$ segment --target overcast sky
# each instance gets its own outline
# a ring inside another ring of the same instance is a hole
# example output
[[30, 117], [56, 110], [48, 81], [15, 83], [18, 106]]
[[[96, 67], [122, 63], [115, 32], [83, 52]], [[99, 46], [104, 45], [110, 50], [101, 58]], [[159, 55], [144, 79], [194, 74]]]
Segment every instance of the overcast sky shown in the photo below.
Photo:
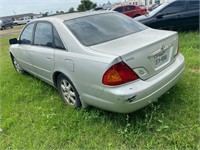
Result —
[[[79, 4], [80, 4], [80, 0], [0, 0], [0, 17], [2, 16], [6, 16], [10, 15], [28, 13], [35, 13], [39, 14], [41, 12], [43, 13], [52, 11], [54, 14], [57, 10], [60, 11], [64, 11], [64, 12], [68, 11], [70, 7], [74, 7], [76, 9]], [[101, 4], [106, 3], [109, 1], [107, 0], [91, 0], [94, 2], [98, 4], [98, 5]], [[109, 0], [111, 3], [115, 1], [120, 1], [118, 0]]]

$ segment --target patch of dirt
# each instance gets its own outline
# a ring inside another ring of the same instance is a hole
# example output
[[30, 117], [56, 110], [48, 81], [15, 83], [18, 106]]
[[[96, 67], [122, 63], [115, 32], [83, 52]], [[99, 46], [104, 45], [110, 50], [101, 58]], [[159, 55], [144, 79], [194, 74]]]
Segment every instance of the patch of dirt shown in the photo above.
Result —
[[188, 70], [192, 73], [200, 73], [200, 69], [198, 68], [191, 68]]
[[12, 28], [7, 28], [3, 30], [0, 30], [0, 37], [4, 37], [12, 35], [19, 34], [23, 27], [23, 25], [19, 26], [15, 26]]

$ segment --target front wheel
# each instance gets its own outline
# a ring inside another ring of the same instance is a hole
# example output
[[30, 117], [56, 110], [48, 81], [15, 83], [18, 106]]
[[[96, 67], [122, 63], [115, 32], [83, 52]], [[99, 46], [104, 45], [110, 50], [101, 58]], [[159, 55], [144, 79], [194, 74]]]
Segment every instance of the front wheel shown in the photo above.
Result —
[[10, 58], [12, 59], [12, 62], [14, 67], [16, 71], [22, 74], [25, 72], [22, 68], [18, 62], [15, 57]]
[[79, 97], [79, 95], [77, 91], [72, 83], [67, 77], [62, 74], [58, 76], [57, 81], [57, 87], [60, 95], [63, 101], [67, 104], [75, 108], [79, 108], [81, 107], [81, 103]]

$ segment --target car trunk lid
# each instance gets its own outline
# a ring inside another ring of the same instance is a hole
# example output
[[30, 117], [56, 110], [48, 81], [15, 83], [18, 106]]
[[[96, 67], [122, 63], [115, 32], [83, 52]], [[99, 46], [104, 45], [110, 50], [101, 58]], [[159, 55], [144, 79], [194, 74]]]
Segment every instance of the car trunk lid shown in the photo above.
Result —
[[170, 31], [155, 30], [150, 28], [147, 29], [137, 33], [133, 34], [117, 39], [100, 44], [89, 47], [93, 50], [101, 52], [119, 56], [128, 66], [134, 70], [141, 79], [145, 80], [158, 73], [162, 70], [166, 68], [168, 66], [174, 61], [175, 57], [174, 57], [177, 52], [178, 44], [178, 35], [176, 32]]

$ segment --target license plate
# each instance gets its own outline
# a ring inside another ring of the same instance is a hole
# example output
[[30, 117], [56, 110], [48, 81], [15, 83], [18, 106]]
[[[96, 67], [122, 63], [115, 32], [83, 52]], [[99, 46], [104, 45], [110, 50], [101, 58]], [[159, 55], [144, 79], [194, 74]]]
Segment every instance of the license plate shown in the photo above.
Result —
[[156, 68], [160, 66], [166, 62], [168, 61], [168, 55], [166, 50], [161, 52], [160, 52], [154, 55], [154, 59], [155, 65]]

